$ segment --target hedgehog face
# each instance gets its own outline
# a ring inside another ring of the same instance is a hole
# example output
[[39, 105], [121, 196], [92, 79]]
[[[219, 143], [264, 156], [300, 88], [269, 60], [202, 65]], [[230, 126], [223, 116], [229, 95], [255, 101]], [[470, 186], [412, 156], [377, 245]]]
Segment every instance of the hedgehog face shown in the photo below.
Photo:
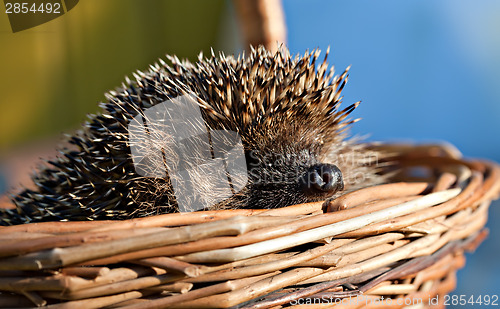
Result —
[[309, 150], [303, 150], [298, 152], [286, 153], [263, 153], [262, 151], [252, 150], [247, 153], [247, 158], [249, 181], [249, 186], [248, 203], [250, 208], [276, 208], [301, 203], [323, 200], [342, 190], [344, 186], [341, 172], [338, 167], [333, 164], [323, 164], [318, 161], [318, 156]]

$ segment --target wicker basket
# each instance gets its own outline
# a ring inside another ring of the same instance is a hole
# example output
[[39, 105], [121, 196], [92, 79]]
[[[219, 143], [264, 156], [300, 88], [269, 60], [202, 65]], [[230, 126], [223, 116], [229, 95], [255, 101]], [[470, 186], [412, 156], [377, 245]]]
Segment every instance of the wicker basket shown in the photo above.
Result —
[[449, 146], [418, 146], [386, 145], [378, 146], [397, 154], [396, 161], [399, 168], [391, 183], [349, 193], [331, 202], [325, 214], [322, 202], [298, 205], [272, 210], [225, 210], [163, 215], [125, 221], [65, 222], [32, 224], [0, 228], [0, 303], [2, 307], [99, 308], [228, 308], [279, 308], [291, 306], [295, 308], [410, 308], [442, 308], [444, 296], [455, 288], [455, 271], [464, 265], [463, 251], [473, 250], [486, 236], [485, 225], [490, 201], [497, 197], [500, 190], [500, 167], [492, 162], [462, 160], [459, 153]]

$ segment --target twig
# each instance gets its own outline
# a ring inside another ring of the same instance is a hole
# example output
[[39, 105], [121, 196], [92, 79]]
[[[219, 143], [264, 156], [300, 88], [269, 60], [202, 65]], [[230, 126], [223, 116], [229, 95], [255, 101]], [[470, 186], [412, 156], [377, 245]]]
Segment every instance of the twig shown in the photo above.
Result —
[[310, 287], [301, 289], [291, 293], [287, 293], [284, 295], [262, 301], [257, 301], [256, 303], [250, 304], [240, 308], [243, 309], [265, 309], [285, 304], [297, 299], [301, 298], [305, 298], [328, 289], [350, 282], [356, 283], [357, 281], [362, 282], [370, 279], [388, 270], [388, 268], [384, 268], [369, 272], [349, 278], [344, 278], [322, 283], [317, 284]]
[[136, 236], [129, 238], [115, 240], [107, 242], [92, 243], [74, 247], [62, 248], [56, 248], [49, 251], [43, 251], [39, 253], [32, 253], [18, 257], [0, 260], [0, 269], [34, 270], [55, 268], [122, 253], [172, 244], [192, 241], [204, 238], [226, 235], [238, 235], [256, 229], [288, 221], [287, 218], [273, 217], [242, 217], [238, 216], [221, 221], [210, 222], [192, 226], [185, 226], [177, 228], [173, 228], [159, 233]]
[[223, 249], [197, 253], [190, 254], [182, 257], [183, 260], [190, 262], [226, 262], [238, 260], [286, 249], [301, 244], [344, 233], [358, 229], [372, 223], [376, 223], [391, 218], [408, 214], [447, 201], [460, 193], [460, 189], [450, 189], [452, 190], [443, 191], [429, 194], [418, 199], [368, 214], [344, 221], [321, 227], [316, 228], [291, 235], [231, 249]]
[[170, 306], [175, 304], [176, 306], [182, 302], [185, 302], [196, 299], [201, 299], [206, 296], [219, 294], [222, 293], [240, 288], [267, 277], [274, 275], [274, 273], [264, 275], [237, 280], [229, 281], [190, 291], [184, 294], [176, 295], [150, 301], [146, 303], [142, 303], [134, 305], [123, 307], [129, 309], [146, 309], [167, 308]]
[[429, 190], [431, 184], [425, 183], [391, 183], [393, 184], [388, 184], [371, 187], [355, 191], [344, 195], [328, 203], [328, 211], [329, 213], [335, 209], [346, 209], [353, 206], [372, 201], [383, 199], [395, 198], [414, 195], [419, 195]]
[[191, 264], [166, 257], [158, 257], [154, 258], [151, 258], [132, 261], [132, 262], [137, 264], [142, 265], [161, 268], [167, 270], [172, 270], [180, 272], [190, 277], [197, 277], [203, 274], [204, 272], [202, 268], [196, 265]]

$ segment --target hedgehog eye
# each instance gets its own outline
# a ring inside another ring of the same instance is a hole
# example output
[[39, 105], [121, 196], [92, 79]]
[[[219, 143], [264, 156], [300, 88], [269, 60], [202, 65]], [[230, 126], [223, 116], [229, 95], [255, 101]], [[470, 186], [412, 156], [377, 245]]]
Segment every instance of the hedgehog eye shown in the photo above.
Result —
[[299, 180], [300, 185], [302, 189], [306, 195], [331, 195], [335, 193], [344, 189], [344, 184], [342, 174], [339, 168], [332, 164], [317, 164], [312, 166], [311, 166]]

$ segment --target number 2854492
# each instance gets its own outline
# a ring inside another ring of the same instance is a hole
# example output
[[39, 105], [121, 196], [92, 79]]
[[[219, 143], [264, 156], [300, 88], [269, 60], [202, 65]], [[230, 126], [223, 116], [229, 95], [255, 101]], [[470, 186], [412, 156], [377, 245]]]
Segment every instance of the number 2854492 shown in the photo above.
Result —
[[11, 2], [7, 2], [5, 5], [6, 11], [4, 11], [8, 14], [62, 14], [61, 7], [61, 3], [49, 3], [51, 2], [43, 3], [33, 3]]
[[498, 295], [473, 295], [469, 296], [463, 295], [444, 295], [444, 305], [447, 306], [451, 305], [456, 306], [471, 306], [475, 305], [480, 306], [500, 306], [498, 301], [499, 297]]

